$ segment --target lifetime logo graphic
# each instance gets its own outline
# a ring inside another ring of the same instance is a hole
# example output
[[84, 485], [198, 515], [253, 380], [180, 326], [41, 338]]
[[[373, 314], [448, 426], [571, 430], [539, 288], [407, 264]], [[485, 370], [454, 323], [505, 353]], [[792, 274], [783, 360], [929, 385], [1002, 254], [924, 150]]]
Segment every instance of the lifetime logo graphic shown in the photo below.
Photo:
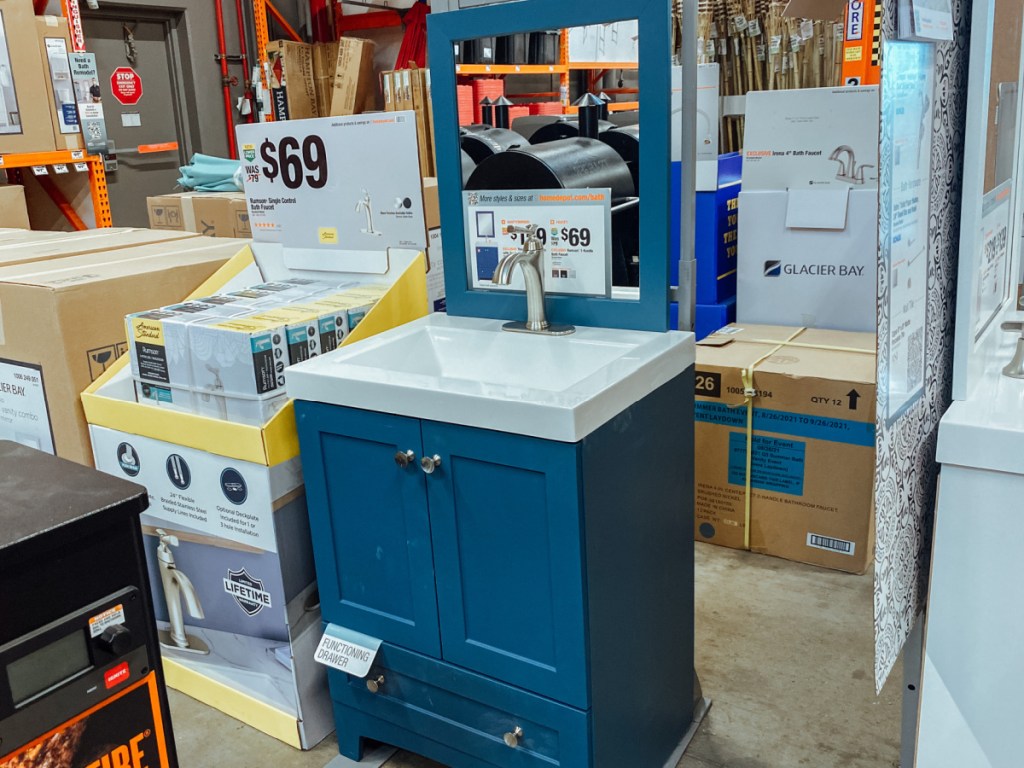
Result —
[[803, 265], [787, 264], [777, 260], [764, 261], [764, 276], [775, 278], [783, 276], [840, 277], [849, 277], [854, 278], [863, 276], [865, 268], [864, 266], [840, 264], [815, 264]]
[[272, 608], [271, 594], [264, 589], [264, 584], [262, 580], [254, 578], [243, 568], [237, 571], [229, 569], [227, 577], [223, 579], [224, 592], [232, 596], [245, 613], [250, 616], [255, 616], [265, 608]]

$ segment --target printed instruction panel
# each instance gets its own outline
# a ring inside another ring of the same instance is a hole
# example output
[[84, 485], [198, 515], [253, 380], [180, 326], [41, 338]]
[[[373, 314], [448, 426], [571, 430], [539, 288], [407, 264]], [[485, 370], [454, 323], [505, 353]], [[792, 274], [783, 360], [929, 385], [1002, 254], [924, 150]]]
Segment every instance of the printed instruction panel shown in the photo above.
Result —
[[28, 364], [0, 359], [0, 439], [8, 440], [52, 454], [56, 453], [45, 394], [41, 367]]
[[929, 242], [928, 231], [934, 75], [934, 52], [932, 48], [914, 43], [889, 43], [886, 48], [887, 66], [884, 71], [885, 124], [892, 133], [891, 184], [891, 203], [888, 234], [889, 266], [889, 339], [887, 368], [889, 375], [887, 420], [892, 420], [924, 391], [927, 305], [928, 254]]
[[502, 286], [493, 281], [501, 261], [523, 250], [531, 239], [528, 230], [532, 230], [543, 249], [541, 272], [545, 293], [597, 296], [609, 296], [611, 288], [611, 189], [606, 189], [568, 190], [467, 191], [463, 193], [466, 228], [466, 244], [470, 281], [472, 288], [523, 291], [526, 286], [521, 268], [513, 267], [511, 284]]

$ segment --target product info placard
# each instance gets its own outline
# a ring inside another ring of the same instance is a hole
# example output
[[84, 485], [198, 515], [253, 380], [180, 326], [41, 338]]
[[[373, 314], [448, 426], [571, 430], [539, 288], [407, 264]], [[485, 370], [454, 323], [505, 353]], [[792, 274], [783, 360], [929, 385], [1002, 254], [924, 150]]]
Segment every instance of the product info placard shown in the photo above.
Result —
[[546, 293], [594, 296], [609, 296], [611, 288], [611, 189], [562, 190], [464, 191], [467, 250], [471, 283], [476, 289], [525, 290], [522, 269], [514, 268], [510, 285], [500, 285], [493, 280], [501, 260], [523, 250], [529, 240], [528, 228], [535, 228], [536, 236], [543, 248], [541, 275]]

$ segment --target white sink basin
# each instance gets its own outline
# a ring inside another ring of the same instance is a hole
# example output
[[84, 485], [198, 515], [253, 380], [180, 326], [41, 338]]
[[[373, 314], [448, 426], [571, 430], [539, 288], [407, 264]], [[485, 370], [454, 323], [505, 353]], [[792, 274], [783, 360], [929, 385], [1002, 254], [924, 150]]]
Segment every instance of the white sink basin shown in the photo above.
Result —
[[503, 321], [434, 314], [329, 354], [286, 369], [288, 393], [295, 398], [571, 442], [575, 442], [688, 368], [694, 361], [694, 341], [691, 333], [655, 333], [581, 327], [571, 336], [553, 337], [503, 332]]

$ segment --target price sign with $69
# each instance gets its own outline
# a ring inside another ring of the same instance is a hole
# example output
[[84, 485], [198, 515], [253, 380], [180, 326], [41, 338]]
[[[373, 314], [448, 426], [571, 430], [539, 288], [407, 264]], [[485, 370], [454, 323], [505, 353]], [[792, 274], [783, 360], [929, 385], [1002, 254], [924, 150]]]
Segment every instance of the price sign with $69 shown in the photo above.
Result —
[[327, 151], [323, 139], [317, 135], [309, 135], [301, 139], [288, 135], [276, 142], [270, 139], [264, 140], [259, 149], [262, 175], [273, 184], [280, 176], [281, 181], [288, 189], [297, 190], [305, 185], [313, 189], [322, 189], [327, 185], [329, 174]]

